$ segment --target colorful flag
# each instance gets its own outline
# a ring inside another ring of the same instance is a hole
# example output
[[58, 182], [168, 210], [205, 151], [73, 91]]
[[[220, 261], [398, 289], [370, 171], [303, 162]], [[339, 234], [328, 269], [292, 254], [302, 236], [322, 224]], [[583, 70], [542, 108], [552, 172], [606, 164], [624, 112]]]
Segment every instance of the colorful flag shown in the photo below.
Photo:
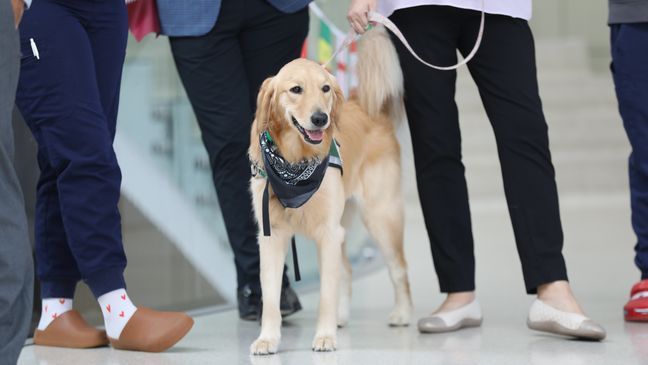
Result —
[[320, 33], [318, 41], [318, 61], [321, 63], [327, 62], [331, 57], [333, 53], [333, 44], [332, 33], [330, 27], [322, 20], [320, 20]]

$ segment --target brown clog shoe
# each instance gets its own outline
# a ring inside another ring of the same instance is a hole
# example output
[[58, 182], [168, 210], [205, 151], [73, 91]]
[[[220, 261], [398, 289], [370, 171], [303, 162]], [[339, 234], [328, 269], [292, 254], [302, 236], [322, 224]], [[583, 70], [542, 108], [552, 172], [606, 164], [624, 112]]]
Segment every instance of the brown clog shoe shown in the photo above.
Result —
[[35, 345], [71, 348], [90, 348], [106, 346], [109, 342], [105, 332], [89, 325], [83, 318], [77, 310], [70, 310], [55, 318], [44, 331], [36, 330], [33, 339]]
[[119, 339], [109, 338], [111, 345], [117, 349], [150, 352], [161, 352], [166, 350], [174, 345], [186, 335], [192, 327], [194, 323], [193, 319], [184, 313], [176, 312], [167, 312], [157, 311], [146, 308], [138, 308], [129, 320], [121, 333]]

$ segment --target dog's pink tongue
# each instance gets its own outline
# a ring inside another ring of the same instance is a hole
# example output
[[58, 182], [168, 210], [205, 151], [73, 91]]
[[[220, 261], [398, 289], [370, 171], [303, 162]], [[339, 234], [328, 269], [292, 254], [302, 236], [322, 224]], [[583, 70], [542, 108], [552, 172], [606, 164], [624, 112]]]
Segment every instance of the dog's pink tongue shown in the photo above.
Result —
[[323, 137], [324, 134], [322, 130], [317, 130], [313, 131], [309, 130], [306, 130], [306, 132], [309, 138], [313, 141], [320, 141], [324, 138]]

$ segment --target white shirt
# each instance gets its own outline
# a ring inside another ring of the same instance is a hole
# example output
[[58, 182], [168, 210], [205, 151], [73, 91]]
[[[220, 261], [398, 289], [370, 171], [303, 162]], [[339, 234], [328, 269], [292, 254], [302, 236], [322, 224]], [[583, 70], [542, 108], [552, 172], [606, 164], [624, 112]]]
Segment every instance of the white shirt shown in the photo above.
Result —
[[[425, 5], [443, 5], [466, 9], [481, 11], [482, 7], [482, 0], [378, 0], [377, 11], [381, 14], [387, 16], [391, 15], [395, 10], [399, 9]], [[532, 13], [532, 0], [484, 0], [486, 13], [505, 15], [526, 20], [530, 20]]]

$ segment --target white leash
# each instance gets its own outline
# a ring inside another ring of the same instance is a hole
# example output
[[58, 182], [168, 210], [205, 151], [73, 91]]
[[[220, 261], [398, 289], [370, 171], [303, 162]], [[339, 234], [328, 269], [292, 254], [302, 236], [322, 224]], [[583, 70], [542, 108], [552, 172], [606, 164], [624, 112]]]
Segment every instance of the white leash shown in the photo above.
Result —
[[[483, 37], [485, 25], [485, 0], [481, 0], [482, 5], [480, 26], [476, 42], [470, 53], [460, 62], [451, 66], [438, 66], [424, 61], [413, 49], [397, 26], [388, 18], [378, 13], [371, 11], [368, 15], [369, 21], [380, 23], [390, 30], [402, 43], [411, 54], [421, 63], [431, 68], [444, 71], [454, 70], [468, 63], [476, 54], [481, 44]], [[329, 60], [325, 62], [322, 66], [325, 66], [335, 59], [338, 54], [345, 48], [349, 46], [355, 40], [361, 36], [351, 30], [346, 37], [343, 43], [338, 47]]]

